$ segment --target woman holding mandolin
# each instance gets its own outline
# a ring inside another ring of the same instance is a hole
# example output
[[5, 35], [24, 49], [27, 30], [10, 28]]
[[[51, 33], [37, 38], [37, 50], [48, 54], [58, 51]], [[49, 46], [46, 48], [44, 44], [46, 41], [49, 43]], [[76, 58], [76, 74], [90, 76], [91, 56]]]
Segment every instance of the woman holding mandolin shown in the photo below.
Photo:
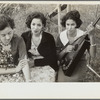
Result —
[[[80, 38], [85, 35], [85, 32], [79, 29], [80, 25], [81, 27], [82, 22], [80, 18], [80, 13], [76, 10], [75, 10], [68, 12], [62, 19], [62, 23], [61, 21], [62, 26], [66, 28], [59, 36], [57, 40], [57, 48], [59, 49], [57, 49], [59, 64], [61, 65], [58, 72], [58, 82], [82, 82], [82, 81], [85, 76], [87, 67], [86, 68], [87, 62], [87, 58], [86, 60], [87, 55], [90, 55], [91, 57], [95, 57], [96, 53], [96, 47], [93, 31], [94, 27], [92, 22], [89, 26], [88, 24], [87, 31], [88, 37], [87, 41], [89, 45], [89, 47], [87, 48], [82, 56], [78, 62], [77, 63], [76, 61], [77, 65], [74, 70], [72, 74], [70, 75], [72, 76], [65, 75], [63, 71], [64, 70], [62, 70], [65, 65], [67, 66], [67, 64], [63, 65], [63, 66], [62, 68], [61, 60], [64, 56], [66, 53], [66, 55], [70, 54], [70, 56], [73, 60], [73, 58], [78, 48], [80, 48], [80, 47], [82, 43], [80, 44], [78, 44], [80, 42], [77, 42], [77, 44], [78, 45], [74, 44], [74, 42], [80, 40], [78, 39], [82, 39]], [[67, 59], [68, 61], [68, 58]]]

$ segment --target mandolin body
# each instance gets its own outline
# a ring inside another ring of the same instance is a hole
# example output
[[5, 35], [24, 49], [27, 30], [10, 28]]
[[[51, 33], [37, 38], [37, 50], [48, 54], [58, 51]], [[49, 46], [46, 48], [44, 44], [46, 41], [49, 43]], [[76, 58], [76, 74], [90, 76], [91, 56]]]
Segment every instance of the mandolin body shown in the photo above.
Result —
[[76, 44], [77, 46], [76, 50], [72, 51], [73, 52], [68, 53], [65, 55], [64, 56], [62, 59], [60, 64], [61, 64], [64, 74], [68, 76], [71, 76], [75, 68], [78, 64], [83, 55], [85, 51], [85, 50], [89, 48], [90, 44], [89, 40], [88, 35], [85, 35], [81, 37], [76, 41], [75, 41], [73, 45], [75, 46]]

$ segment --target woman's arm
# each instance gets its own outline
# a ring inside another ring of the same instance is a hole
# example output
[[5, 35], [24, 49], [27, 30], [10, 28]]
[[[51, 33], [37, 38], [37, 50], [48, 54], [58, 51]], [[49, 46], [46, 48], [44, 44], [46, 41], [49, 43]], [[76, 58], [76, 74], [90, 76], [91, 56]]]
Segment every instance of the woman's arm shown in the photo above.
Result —
[[25, 81], [28, 82], [29, 82], [31, 78], [29, 70], [28, 60], [25, 54], [25, 58], [22, 60], [21, 65], [22, 66], [23, 66], [22, 70], [25, 77]]
[[90, 45], [91, 43], [90, 48], [90, 54], [92, 58], [95, 58], [96, 56], [96, 48], [95, 37], [94, 36], [90, 36]]
[[19, 63], [17, 67], [16, 65], [16, 68], [6, 68], [8, 69], [4, 68], [0, 68], [0, 74], [11, 74], [16, 73], [20, 71], [22, 71], [20, 70], [24, 67], [19, 65], [21, 65], [21, 63]]
[[62, 59], [65, 54], [67, 54], [66, 50], [65, 49], [61, 51], [58, 55], [58, 60]]
[[22, 70], [25, 77], [25, 81], [27, 82], [30, 81], [30, 74], [28, 61], [27, 57], [26, 48], [23, 38], [21, 38], [19, 42], [18, 51], [19, 51], [19, 55], [20, 63], [19, 61], [20, 65], [18, 66], [22, 66]]
[[27, 61], [25, 65], [24, 63], [24, 67], [22, 69], [23, 73], [25, 77], [25, 81], [28, 82], [31, 80], [31, 76], [29, 70], [29, 66]]
[[88, 24], [87, 30], [88, 36], [89, 34], [90, 42], [90, 54], [92, 58], [96, 57], [96, 49], [95, 36], [94, 37], [95, 32], [94, 25], [93, 27], [92, 22], [89, 26]]
[[16, 68], [10, 68], [6, 69], [4, 68], [0, 68], [0, 74], [11, 74], [16, 73]]

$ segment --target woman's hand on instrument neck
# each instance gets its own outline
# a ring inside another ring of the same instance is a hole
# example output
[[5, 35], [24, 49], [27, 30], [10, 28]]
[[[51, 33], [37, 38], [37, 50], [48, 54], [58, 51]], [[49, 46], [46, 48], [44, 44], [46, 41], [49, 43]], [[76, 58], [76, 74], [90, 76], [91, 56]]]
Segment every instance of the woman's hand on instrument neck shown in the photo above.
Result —
[[93, 22], [90, 22], [92, 23], [88, 25], [86, 29], [87, 33], [89, 36], [89, 37], [93, 37], [94, 35], [95, 30], [93, 24]]
[[100, 30], [100, 25], [96, 24], [96, 28]]

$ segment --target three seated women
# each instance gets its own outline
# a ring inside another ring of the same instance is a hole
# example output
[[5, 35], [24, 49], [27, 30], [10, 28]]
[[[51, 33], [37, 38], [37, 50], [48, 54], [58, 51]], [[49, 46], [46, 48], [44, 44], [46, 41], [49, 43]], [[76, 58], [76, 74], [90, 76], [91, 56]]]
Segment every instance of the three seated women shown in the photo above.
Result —
[[[61, 51], [57, 54], [56, 51], [56, 46], [55, 41], [53, 37], [50, 33], [45, 32], [44, 29], [46, 26], [46, 19], [44, 15], [42, 13], [38, 12], [34, 12], [29, 15], [26, 20], [26, 24], [29, 29], [29, 31], [22, 33], [22, 37], [18, 37], [18, 36], [14, 34], [14, 24], [13, 20], [9, 17], [5, 15], [1, 15], [0, 18], [0, 56], [2, 60], [1, 59], [0, 66], [0, 74], [5, 74], [2, 76], [9, 77], [10, 74], [10, 76], [9, 80], [13, 79], [14, 76], [15, 78], [16, 79], [12, 82], [20, 81], [20, 75], [21, 77], [21, 81], [26, 80], [24, 81], [40, 82], [55, 82], [57, 73], [58, 73], [58, 82], [81, 81], [79, 80], [79, 76], [82, 77], [82, 76], [86, 70], [86, 61], [85, 57], [84, 60], [81, 60], [71, 77], [65, 76], [60, 66], [58, 66], [57, 59], [58, 61], [57, 57], [61, 56], [74, 50], [74, 46], [72, 44], [75, 40], [77, 38], [85, 34], [84, 33], [82, 30], [79, 29], [79, 28], [82, 23], [81, 18], [80, 20], [80, 15], [78, 11], [74, 10], [69, 12], [64, 16], [62, 20], [62, 25], [67, 28], [66, 29], [65, 31], [61, 32], [60, 36], [58, 37], [57, 46], [60, 47], [59, 51], [63, 47], [68, 43], [68, 45], [65, 49]], [[94, 36], [92, 33], [92, 31], [94, 28], [91, 23], [91, 25], [89, 25], [87, 31], [88, 31], [89, 41], [91, 45], [90, 46], [89, 50], [92, 57], [95, 57], [95, 49], [96, 47], [94, 46], [95, 42], [94, 40]], [[17, 76], [19, 80], [18, 81], [14, 74], [15, 73], [18, 72], [19, 72], [19, 76], [18, 74]], [[23, 79], [23, 75], [24, 73], [25, 79]], [[1, 78], [0, 77], [1, 83], [3, 79]]]

